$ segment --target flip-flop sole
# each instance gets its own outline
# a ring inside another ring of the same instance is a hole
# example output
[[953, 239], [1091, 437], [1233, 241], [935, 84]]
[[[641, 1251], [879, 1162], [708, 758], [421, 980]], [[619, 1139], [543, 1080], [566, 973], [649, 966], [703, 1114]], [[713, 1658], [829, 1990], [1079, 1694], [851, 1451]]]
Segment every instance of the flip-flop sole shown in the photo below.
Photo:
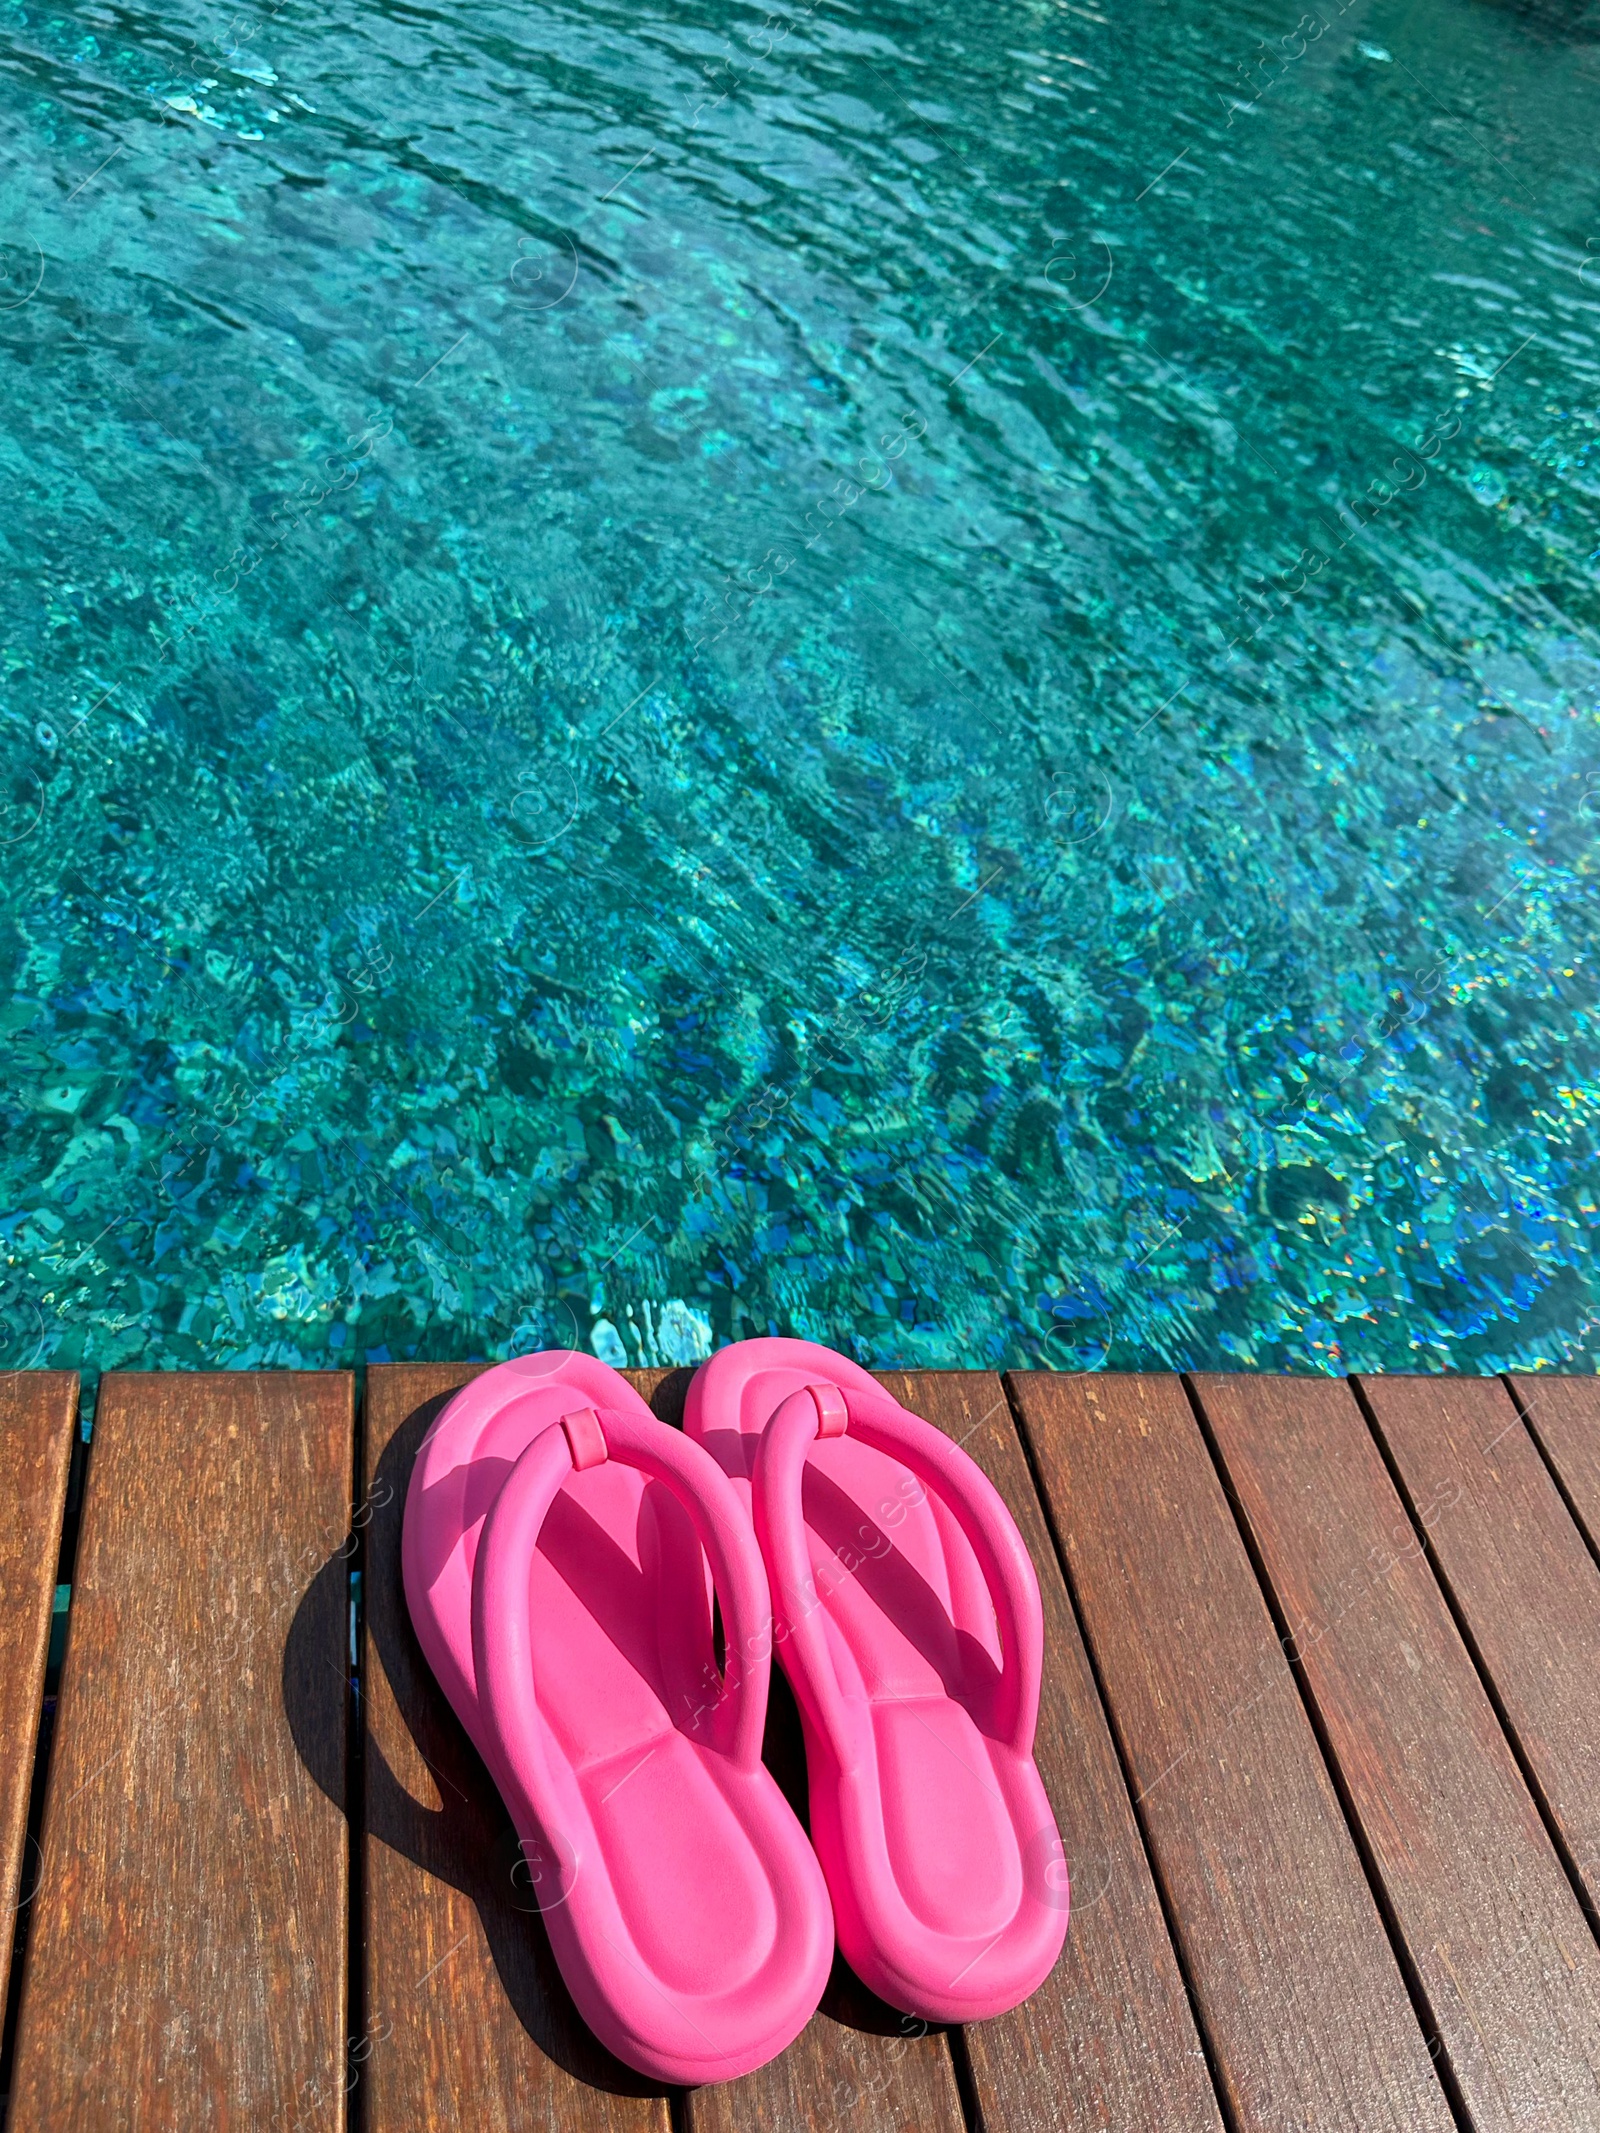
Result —
[[[822, 1637], [787, 1635], [783, 1612], [797, 1604], [771, 1560], [778, 1657], [795, 1688], [807, 1741], [812, 1838], [825, 1868], [843, 1952], [861, 1977], [893, 2005], [937, 2020], [966, 2021], [1005, 2011], [1037, 1989], [1061, 1952], [1068, 1914], [1063, 1847], [1031, 1753], [1031, 1716], [1020, 1744], [999, 1721], [1003, 1659], [994, 1600], [976, 1551], [947, 1497], [892, 1452], [841, 1433], [810, 1443], [798, 1494], [804, 1532], [796, 1537], [800, 1612], [814, 1615]], [[904, 1412], [861, 1366], [813, 1343], [765, 1338], [722, 1349], [698, 1374], [689, 1392], [684, 1428], [707, 1447], [749, 1503], [763, 1434], [786, 1400], [811, 1385], [836, 1386], [854, 1410], [893, 1429]], [[1038, 1613], [1037, 1584], [1010, 1516], [977, 1465], [958, 1452], [943, 1459], [954, 1486], [1009, 1531], [1008, 1563], [1020, 1606]]]
[[[771, 1640], [764, 1572], [738, 1506], [712, 1461], [654, 1417], [618, 1376], [593, 1358], [563, 1355], [485, 1373], [441, 1417], [419, 1456], [406, 1512], [406, 1590], [420, 1639], [510, 1808], [556, 1959], [583, 2019], [624, 2063], [664, 2081], [693, 2084], [735, 2077], [781, 2051], [810, 2017], [825, 1983], [834, 1934], [822, 1873], [792, 1812], [758, 1758], [766, 1660], [753, 1667], [742, 1761], [728, 1751], [729, 1689], [715, 1665], [706, 1561], [693, 1523], [697, 1488], [722, 1494], [719, 1532], [739, 1551], [746, 1641]], [[647, 1449], [608, 1458], [600, 1418], [614, 1437]], [[575, 1466], [572, 1445], [594, 1441], [593, 1463]]]

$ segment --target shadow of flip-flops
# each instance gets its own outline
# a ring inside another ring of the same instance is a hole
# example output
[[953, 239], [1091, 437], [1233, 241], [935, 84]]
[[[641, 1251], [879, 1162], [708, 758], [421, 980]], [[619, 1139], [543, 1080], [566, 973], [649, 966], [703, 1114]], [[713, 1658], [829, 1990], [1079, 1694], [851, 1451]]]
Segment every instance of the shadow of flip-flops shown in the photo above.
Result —
[[[412, 1412], [384, 1448], [370, 1491], [362, 1566], [367, 1663], [366, 1704], [386, 1691], [430, 1776], [437, 1805], [416, 1798], [396, 1773], [372, 1731], [362, 1740], [361, 1805], [356, 1818], [366, 1833], [467, 1898], [476, 1909], [506, 2002], [535, 2046], [568, 2074], [591, 2087], [621, 2095], [664, 2096], [669, 2090], [624, 2066], [603, 2048], [579, 2016], [553, 1957], [528, 1866], [497, 1789], [432, 1675], [410, 1624], [401, 1577], [401, 1536], [407, 1487], [420, 1444], [445, 1401], [442, 1396]], [[286, 1639], [282, 1675], [284, 1703], [299, 1754], [317, 1784], [342, 1810], [346, 1807], [347, 1619], [349, 1548], [332, 1553], [309, 1583]]]
[[363, 1577], [369, 1669], [381, 1669], [402, 1721], [435, 1780], [439, 1807], [424, 1806], [399, 1781], [370, 1732], [364, 1748], [367, 1832], [463, 1894], [475, 1905], [502, 1988], [523, 2029], [549, 2058], [586, 2084], [620, 2094], [664, 2094], [664, 2088], [622, 2065], [599, 2044], [577, 2013], [552, 1954], [530, 1874], [510, 1819], [491, 1778], [435, 1681], [409, 1622], [401, 1578], [401, 1535], [407, 1487], [420, 1444], [444, 1402], [440, 1398], [421, 1407], [400, 1426], [381, 1455], [373, 1484]]
[[[449, 1395], [424, 1403], [398, 1428], [382, 1452], [367, 1501], [363, 1575], [369, 1706], [377, 1693], [379, 1672], [415, 1750], [431, 1774], [437, 1806], [414, 1798], [369, 1730], [361, 1748], [365, 1832], [466, 1897], [475, 1906], [502, 1989], [522, 2028], [543, 2053], [577, 2080], [613, 2094], [666, 2095], [666, 2088], [630, 2070], [605, 2051], [579, 2016], [554, 1960], [527, 1864], [498, 1790], [427, 1665], [407, 1612], [401, 1576], [401, 1537], [407, 1488], [421, 1442]], [[286, 1640], [283, 1667], [284, 1701], [301, 1759], [326, 1796], [345, 1808], [346, 1645], [348, 1549], [332, 1553], [308, 1586]], [[798, 1713], [782, 1675], [774, 1668], [763, 1754], [803, 1825], [808, 1820], [805, 1757]], [[877, 1999], [837, 1956], [820, 2011], [840, 2024], [874, 2034], [903, 2035], [906, 2018]], [[661, 1419], [678, 1424], [690, 1371], [675, 1371], [656, 1388], [652, 1404]]]

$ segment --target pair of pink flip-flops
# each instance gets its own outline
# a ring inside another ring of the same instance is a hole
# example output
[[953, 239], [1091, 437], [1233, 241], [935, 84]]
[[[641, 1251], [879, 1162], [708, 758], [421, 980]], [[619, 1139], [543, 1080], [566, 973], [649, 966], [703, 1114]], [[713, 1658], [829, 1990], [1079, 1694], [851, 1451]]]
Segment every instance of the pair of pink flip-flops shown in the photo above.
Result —
[[[1032, 1755], [1042, 1660], [1042, 1615], [1032, 1563], [1001, 1498], [971, 1458], [845, 1358], [801, 1340], [758, 1339], [723, 1349], [694, 1378], [681, 1432], [659, 1421], [621, 1376], [593, 1357], [564, 1351], [525, 1357], [488, 1370], [451, 1399], [421, 1446], [406, 1504], [402, 1565], [409, 1610], [426, 1657], [509, 1805], [559, 1966], [582, 2017], [620, 2060], [667, 2083], [730, 2079], [771, 2059], [801, 2031], [825, 1989], [834, 1938], [858, 1975], [894, 2007], [937, 2021], [965, 2021], [1002, 2012], [1032, 1993], [1053, 1966], [1067, 1929], [1062, 1847]], [[760, 1758], [772, 1652], [796, 1690], [808, 1759], [810, 1841]], [[726, 1654], [715, 1656], [713, 1590]]]

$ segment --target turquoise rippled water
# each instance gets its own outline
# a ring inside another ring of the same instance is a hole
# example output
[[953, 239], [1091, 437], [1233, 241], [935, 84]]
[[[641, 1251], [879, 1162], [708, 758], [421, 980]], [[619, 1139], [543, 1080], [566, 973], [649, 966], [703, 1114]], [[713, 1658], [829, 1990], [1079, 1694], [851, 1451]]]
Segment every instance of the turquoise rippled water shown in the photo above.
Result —
[[963, 5], [279, 5], [176, 6], [0, 7], [0, 625], [0, 935], [6, 970], [1, 1304], [9, 1364], [279, 1364], [587, 1345], [619, 1362], [683, 1361], [751, 1331], [820, 1335], [870, 1362], [1306, 1368], [1594, 1367], [1600, 718], [1599, 8], [1464, 0]]

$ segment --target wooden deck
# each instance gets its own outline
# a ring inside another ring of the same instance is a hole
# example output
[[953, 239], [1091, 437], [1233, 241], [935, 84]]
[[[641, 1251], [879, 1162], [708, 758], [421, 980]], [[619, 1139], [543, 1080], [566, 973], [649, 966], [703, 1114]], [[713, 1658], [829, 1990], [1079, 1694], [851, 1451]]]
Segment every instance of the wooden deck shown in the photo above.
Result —
[[[1037, 1753], [1073, 1867], [1067, 1952], [1046, 1987], [1010, 2017], [948, 2033], [894, 2015], [837, 1969], [822, 2011], [781, 2060], [732, 2086], [668, 2095], [610, 2062], [577, 2021], [552, 1964], [506, 1818], [411, 1640], [397, 1574], [403, 1489], [423, 1429], [468, 1367], [386, 1366], [372, 1369], [360, 1414], [350, 1375], [112, 1375], [86, 1460], [77, 1444], [75, 1380], [47, 1372], [0, 1378], [0, 1890], [17, 1929], [0, 1937], [7, 2133], [166, 2133], [166, 2129], [653, 2133], [849, 2127], [852, 2133], [1590, 2133], [1600, 2117], [1600, 1381], [890, 1375], [896, 1394], [965, 1444], [1008, 1500], [1033, 1553], [1044, 1595], [1048, 1658]], [[776, 1682], [768, 1758], [800, 1802], [804, 1783], [793, 1705]], [[636, 1375], [665, 1418], [677, 1420], [687, 1373]], [[58, 1582], [73, 1593], [58, 1697], [49, 1649]]]

